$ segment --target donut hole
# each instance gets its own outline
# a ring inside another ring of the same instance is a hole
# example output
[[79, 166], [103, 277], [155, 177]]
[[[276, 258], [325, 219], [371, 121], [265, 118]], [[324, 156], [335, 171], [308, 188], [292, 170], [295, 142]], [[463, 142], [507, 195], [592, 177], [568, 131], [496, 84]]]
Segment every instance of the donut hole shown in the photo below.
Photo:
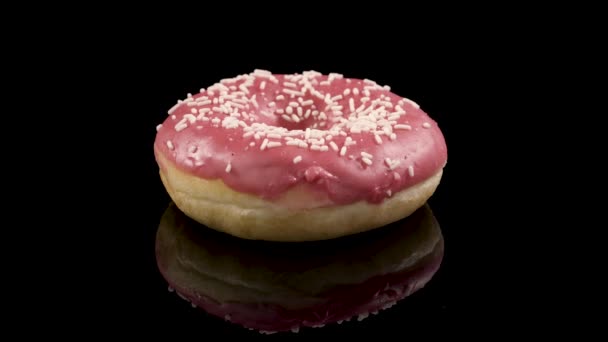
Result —
[[306, 130], [307, 128], [325, 130], [329, 129], [335, 124], [333, 120], [335, 116], [334, 110], [327, 105], [324, 100], [314, 97], [301, 97], [299, 98], [287, 98], [277, 103], [276, 108], [268, 108], [266, 112], [272, 112], [274, 117], [271, 124], [275, 126], [284, 128], [290, 130]]
[[312, 117], [296, 122], [292, 120], [287, 120], [282, 117], [278, 117], [275, 123], [276, 126], [285, 128], [289, 130], [306, 130], [307, 128], [328, 128], [327, 123], [322, 127], [319, 126], [320, 122], [316, 120]]

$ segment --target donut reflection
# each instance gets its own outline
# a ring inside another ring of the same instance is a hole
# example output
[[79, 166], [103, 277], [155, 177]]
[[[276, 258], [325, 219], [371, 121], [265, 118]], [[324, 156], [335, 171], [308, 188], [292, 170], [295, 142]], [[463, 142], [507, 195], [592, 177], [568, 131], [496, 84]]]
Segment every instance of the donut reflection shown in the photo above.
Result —
[[189, 218], [172, 203], [162, 217], [156, 240], [156, 254], [159, 271], [173, 289], [184, 299], [211, 314], [245, 327], [265, 332], [296, 330], [302, 327], [319, 327], [326, 324], [356, 318], [360, 320], [383, 309], [388, 308], [423, 287], [439, 269], [443, 255], [443, 239], [439, 225], [427, 204], [405, 219], [376, 230], [333, 240], [298, 243], [283, 243], [243, 240], [207, 228]]

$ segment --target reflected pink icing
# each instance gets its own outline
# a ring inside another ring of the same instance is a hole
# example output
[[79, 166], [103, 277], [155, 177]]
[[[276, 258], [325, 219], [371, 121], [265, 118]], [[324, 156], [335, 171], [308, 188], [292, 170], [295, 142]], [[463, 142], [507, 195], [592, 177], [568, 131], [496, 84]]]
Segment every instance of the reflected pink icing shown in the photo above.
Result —
[[220, 179], [228, 186], [236, 191], [252, 194], [268, 200], [274, 200], [297, 184], [305, 184], [328, 197], [334, 204], [347, 204], [362, 200], [376, 203], [435, 174], [447, 163], [447, 150], [444, 138], [436, 122], [414, 103], [395, 94], [371, 81], [345, 78], [337, 74], [322, 75], [313, 71], [290, 75], [275, 75], [259, 70], [253, 73], [222, 81], [179, 103], [169, 111], [169, 116], [158, 130], [154, 145], [156, 154], [161, 154], [183, 171], [206, 179]]
[[[388, 308], [425, 286], [437, 271], [440, 266], [443, 254], [443, 239], [432, 253], [418, 261], [416, 267], [390, 274], [378, 275], [371, 278], [360, 284], [351, 284], [338, 286], [325, 293], [315, 296], [324, 301], [320, 304], [296, 310], [286, 309], [279, 305], [264, 302], [264, 298], [260, 298], [258, 303], [232, 302], [219, 302], [198, 291], [193, 287], [184, 287], [174, 283], [168, 278], [170, 286], [176, 290], [182, 297], [208, 313], [248, 328], [270, 332], [288, 331], [302, 327], [317, 327], [327, 324], [348, 320], [354, 317], [360, 320], [367, 317], [371, 313], [376, 313], [380, 310]], [[296, 302], [299, 298], [293, 298]]]

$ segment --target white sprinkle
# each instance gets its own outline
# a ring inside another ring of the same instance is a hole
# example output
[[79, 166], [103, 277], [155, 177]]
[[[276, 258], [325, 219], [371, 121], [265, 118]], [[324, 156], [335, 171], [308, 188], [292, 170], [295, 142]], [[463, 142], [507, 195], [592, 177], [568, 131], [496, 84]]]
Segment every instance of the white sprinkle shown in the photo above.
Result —
[[303, 111], [302, 107], [297, 107], [296, 109], [299, 116], [302, 116], [303, 115]]
[[238, 88], [246, 94], [249, 94], [249, 90], [248, 90], [246, 85], [244, 83], [240, 85], [239, 86]]
[[198, 107], [199, 106], [202, 106], [207, 105], [212, 103], [212, 101], [210, 100], [205, 100], [203, 101], [197, 102]]
[[320, 149], [321, 149], [319, 145], [312, 145], [311, 144], [310, 149], [316, 151], [320, 151]]
[[408, 173], [410, 177], [414, 177], [414, 169], [412, 165], [411, 164], [408, 168]]
[[285, 96], [284, 98], [284, 95], [281, 94], [281, 95], [276, 96], [275, 100], [280, 101], [280, 100], [284, 100]]
[[344, 97], [340, 94], [337, 95], [331, 98], [331, 100], [332, 102], [340, 100], [344, 99], [342, 98]]
[[348, 96], [349, 95], [351, 91], [350, 88], [346, 88], [343, 92], [344, 97], [345, 96]]
[[361, 321], [369, 316], [369, 313], [365, 313], [358, 315], [358, 316], [357, 320], [360, 321]]
[[256, 95], [258, 94], [254, 94], [251, 98], [251, 102], [252, 102], [255, 108], [258, 108], [258, 104], [256, 100]]
[[282, 146], [282, 143], [278, 142], [268, 142], [266, 146], [266, 148], [270, 149], [271, 148]]
[[289, 106], [285, 108], [285, 112], [288, 114], [292, 114], [293, 112], [293, 107]]
[[394, 126], [394, 129], [401, 130], [410, 130], [412, 129], [410, 125], [402, 124], [398, 124]]
[[330, 141], [329, 144], [333, 150], [337, 152], [339, 149], [338, 145], [333, 141]]
[[[299, 123], [300, 121], [300, 117], [299, 119], [298, 115], [294, 114], [293, 113], [291, 117], [294, 122]], [[297, 108], [300, 109], [302, 108]]]
[[290, 122], [292, 121], [290, 117], [287, 115], [283, 114], [281, 117], [285, 120], [289, 122]]
[[311, 134], [311, 130], [310, 128], [306, 128], [305, 133], [305, 140], [308, 140], [310, 138]]
[[405, 98], [402, 99], [402, 100], [410, 104], [416, 108], [420, 108], [420, 106], [415, 102], [409, 99]]
[[298, 102], [292, 101], [290, 102], [289, 102], [288, 106], [294, 107], [298, 107], [301, 105]]
[[254, 147], [256, 143], [253, 141], [249, 143], [250, 148], [251, 147]]
[[214, 98], [212, 102], [214, 104], [218, 104], [218, 98]]
[[259, 140], [261, 138], [259, 134], [257, 133], [254, 134], [254, 139], [257, 140]]
[[160, 124], [156, 126], [156, 131], [158, 131], [162, 128], [162, 124]]
[[[240, 109], [244, 109], [246, 107], [241, 104], [232, 102], [233, 101], [228, 101], [226, 104], [230, 107], [235, 107]], [[257, 102], [253, 104], [256, 106], [257, 109]]]
[[183, 120], [176, 124], [174, 128], [177, 132], [179, 132], [183, 130], [188, 127], [186, 123]]
[[282, 136], [280, 134], [274, 133], [270, 133], [266, 135], [268, 138], [281, 139]]
[[375, 134], [374, 137], [376, 143], [378, 144], [382, 144], [382, 140], [380, 136], [377, 134]]
[[311, 92], [311, 94], [322, 100], [324, 100], [325, 97], [324, 96], [321, 92], [318, 91], [313, 89]]
[[310, 100], [302, 101], [301, 104], [303, 106], [308, 106], [313, 104], [314, 102], [313, 100], [309, 99]]
[[354, 100], [355, 99], [351, 98], [349, 100], [349, 108], [351, 112], [354, 112], [355, 111], [355, 107]]
[[302, 156], [299, 155], [297, 156], [293, 159], [293, 163], [295, 164], [299, 163], [302, 159]]
[[360, 98], [361, 103], [364, 103], [369, 101], [370, 99], [370, 98], [366, 96], [367, 97], [364, 97]]
[[322, 147], [321, 145], [320, 151], [325, 152], [329, 150], [328, 146], [324, 145]]
[[226, 174], [227, 173], [230, 173], [232, 168], [231, 162], [230, 164], [229, 162], [225, 169]]
[[392, 170], [393, 170], [399, 166], [401, 162], [400, 160], [393, 160], [395, 161], [390, 161], [390, 165], [388, 165], [391, 171]]
[[297, 85], [295, 83], [289, 82], [284, 82], [283, 85], [287, 87], [293, 88], [297, 88]]
[[330, 134], [326, 136], [325, 139], [329, 141], [330, 140], [334, 137]]
[[344, 156], [345, 155], [347, 150], [346, 146], [343, 146], [340, 151], [340, 156]]
[[343, 106], [339, 105], [335, 105], [330, 107], [332, 111], [341, 111], [343, 108]]
[[265, 138], [260, 147], [260, 151], [261, 149], [262, 151], [266, 149], [266, 147], [269, 142], [270, 141], [266, 138]]
[[172, 142], [169, 140], [168, 139], [166, 143], [167, 147], [171, 150], [174, 150], [174, 146]]
[[299, 143], [298, 147], [306, 149], [308, 148], [308, 144], [304, 142], [299, 142]]
[[180, 105], [180, 103], [176, 104], [169, 109], [168, 111], [168, 115], [171, 115]]
[[291, 97], [299, 96], [303, 96], [306, 95], [302, 92], [290, 89], [285, 88], [284, 90], [283, 88], [283, 92], [287, 94], [291, 95]]
[[260, 84], [259, 88], [260, 90], [264, 90], [266, 85], [266, 81], [262, 81]]
[[373, 157], [374, 156], [366, 152], [362, 152], [360, 153], [362, 157], [372, 159]]
[[400, 174], [396, 172], [394, 174], [393, 172], [394, 179], [397, 181], [399, 181], [401, 178]]
[[265, 76], [267, 77], [272, 75], [273, 74], [269, 71], [264, 69], [254, 69], [254, 70], [253, 74], [257, 76]]
[[369, 90], [370, 89], [364, 89], [363, 94], [367, 97], [369, 97], [371, 94]]
[[390, 139], [394, 141], [395, 139], [396, 141], [396, 134], [395, 133], [391, 133], [390, 135]]
[[423, 128], [430, 128], [431, 126], [431, 124], [427, 122], [424, 122], [422, 125]]
[[284, 112], [284, 110], [282, 109], [276, 109], [275, 112], [279, 114], [283, 114]]
[[276, 106], [276, 103], [274, 102], [270, 102], [269, 104], [268, 102], [268, 107], [272, 107]]
[[183, 117], [182, 121], [186, 120], [190, 123], [194, 123], [196, 121], [196, 117], [194, 115], [190, 114], [185, 114]]

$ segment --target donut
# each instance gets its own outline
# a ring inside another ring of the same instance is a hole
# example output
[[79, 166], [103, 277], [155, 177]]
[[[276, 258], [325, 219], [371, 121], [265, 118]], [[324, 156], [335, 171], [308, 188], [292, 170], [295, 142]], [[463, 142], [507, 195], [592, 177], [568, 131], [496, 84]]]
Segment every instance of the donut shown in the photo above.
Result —
[[168, 117], [157, 128], [154, 151], [162, 182], [170, 197], [185, 214], [208, 227], [245, 239], [276, 241], [310, 241], [336, 238], [377, 228], [406, 217], [420, 207], [432, 196], [439, 184], [447, 161], [446, 142], [438, 124], [413, 101], [390, 92], [390, 86], [382, 86], [369, 79], [346, 78], [338, 73], [323, 74], [313, 71], [291, 74], [274, 74], [268, 71], [256, 69], [251, 73], [219, 81], [194, 95], [189, 94], [168, 110]]
[[301, 327], [317, 327], [354, 319], [358, 321], [397, 304], [414, 312], [420, 310], [403, 299], [421, 290], [435, 275], [442, 264], [444, 242], [439, 225], [428, 205], [422, 207], [408, 217], [382, 228], [337, 239], [297, 243], [283, 242], [255, 241], [237, 238], [201, 225], [182, 212], [172, 203], [162, 217], [156, 236], [156, 258], [159, 272], [167, 282], [169, 289], [211, 317], [223, 319], [239, 326], [264, 332], [298, 331]]

